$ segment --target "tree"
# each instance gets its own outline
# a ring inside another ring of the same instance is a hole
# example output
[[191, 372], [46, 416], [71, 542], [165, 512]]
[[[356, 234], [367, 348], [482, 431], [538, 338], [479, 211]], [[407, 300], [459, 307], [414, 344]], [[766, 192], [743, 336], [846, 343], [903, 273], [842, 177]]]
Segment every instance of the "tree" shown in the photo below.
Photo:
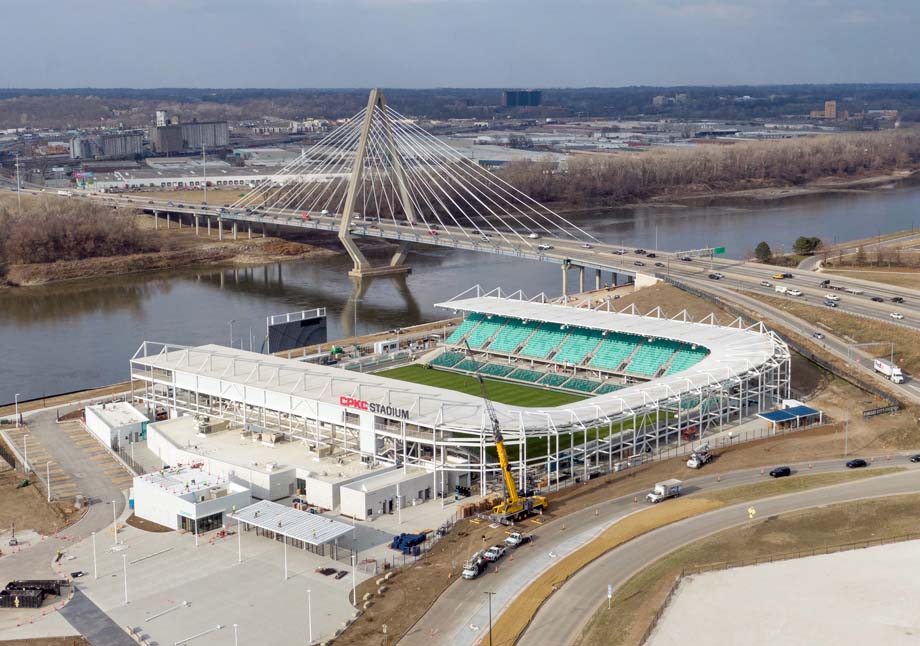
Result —
[[821, 243], [821, 238], [800, 236], [796, 240], [793, 246], [794, 252], [800, 254], [813, 254]]
[[772, 258], [772, 251], [769, 245], [766, 241], [760, 241], [755, 248], [754, 253], [757, 260], [762, 263], [768, 263]]

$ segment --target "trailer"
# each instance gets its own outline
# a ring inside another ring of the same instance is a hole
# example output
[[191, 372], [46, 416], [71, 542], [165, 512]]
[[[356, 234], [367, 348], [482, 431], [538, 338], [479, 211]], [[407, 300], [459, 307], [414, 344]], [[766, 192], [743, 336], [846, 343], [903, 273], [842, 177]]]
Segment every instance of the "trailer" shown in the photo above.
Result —
[[885, 359], [876, 358], [873, 365], [875, 372], [879, 373], [885, 376], [894, 383], [898, 384], [903, 383], [904, 379], [903, 374], [899, 366]]
[[670, 479], [655, 484], [653, 489], [647, 494], [646, 499], [649, 503], [656, 504], [671, 497], [679, 497], [682, 489], [682, 481], [675, 479]]

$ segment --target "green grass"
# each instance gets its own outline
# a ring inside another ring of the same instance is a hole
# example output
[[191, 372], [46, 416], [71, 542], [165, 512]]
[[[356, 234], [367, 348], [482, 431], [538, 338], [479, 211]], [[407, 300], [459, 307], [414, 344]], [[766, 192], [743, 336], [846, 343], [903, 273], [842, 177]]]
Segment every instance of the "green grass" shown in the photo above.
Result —
[[[585, 396], [572, 393], [566, 393], [487, 378], [485, 382], [489, 397], [496, 402], [517, 406], [538, 408], [558, 406], [584, 400]], [[451, 390], [477, 396], [481, 394], [478, 378], [446, 371], [426, 368], [425, 366], [416, 364], [375, 373], [380, 376]]]

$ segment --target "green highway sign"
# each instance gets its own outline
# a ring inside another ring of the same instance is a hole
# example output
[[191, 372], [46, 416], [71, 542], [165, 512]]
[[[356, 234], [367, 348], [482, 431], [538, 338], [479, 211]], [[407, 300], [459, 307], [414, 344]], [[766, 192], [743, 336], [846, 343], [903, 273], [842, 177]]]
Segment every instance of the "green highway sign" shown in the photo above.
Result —
[[722, 247], [718, 247], [714, 248], [713, 253], [716, 255], [721, 255], [725, 253], [725, 248], [724, 246]]

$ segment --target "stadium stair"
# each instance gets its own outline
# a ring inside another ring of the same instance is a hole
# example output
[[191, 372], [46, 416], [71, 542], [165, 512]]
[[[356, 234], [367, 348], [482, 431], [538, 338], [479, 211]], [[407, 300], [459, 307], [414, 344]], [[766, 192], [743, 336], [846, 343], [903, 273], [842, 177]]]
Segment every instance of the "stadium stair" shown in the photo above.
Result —
[[454, 330], [446, 339], [446, 343], [455, 345], [461, 343], [464, 338], [486, 317], [476, 312], [469, 314]]
[[538, 327], [538, 323], [534, 321], [521, 321], [512, 319], [508, 319], [506, 324], [494, 338], [487, 348], [490, 351], [500, 352], [512, 354], [531, 336]]
[[481, 321], [467, 336], [466, 342], [472, 348], [481, 348], [500, 332], [505, 325], [506, 319], [499, 316], [494, 316]]
[[562, 326], [555, 323], [544, 323], [532, 334], [520, 352], [521, 355], [535, 358], [546, 359], [563, 341], [569, 334], [569, 328], [562, 329]]
[[554, 362], [563, 363], [580, 364], [583, 360], [597, 348], [604, 338], [601, 331], [581, 328], [576, 328], [565, 340], [556, 353], [553, 358]]
[[598, 346], [589, 364], [590, 366], [612, 370], [617, 370], [629, 358], [633, 355], [639, 345], [639, 337], [631, 335], [609, 333]]
[[630, 373], [650, 377], [655, 376], [662, 367], [681, 346], [676, 342], [663, 339], [656, 339], [642, 344], [633, 356], [626, 369]]

